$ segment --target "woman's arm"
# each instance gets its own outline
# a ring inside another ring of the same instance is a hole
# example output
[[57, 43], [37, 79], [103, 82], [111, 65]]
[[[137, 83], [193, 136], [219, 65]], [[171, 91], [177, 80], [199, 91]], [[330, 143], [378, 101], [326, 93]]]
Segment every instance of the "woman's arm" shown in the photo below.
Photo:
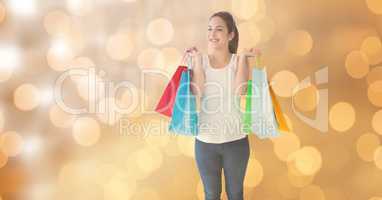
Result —
[[249, 66], [253, 58], [260, 55], [260, 50], [254, 48], [248, 49], [250, 50], [244, 49], [243, 53], [238, 54], [237, 65], [238, 66], [235, 79], [235, 83], [236, 89], [235, 93], [238, 95], [242, 95], [246, 94], [247, 90], [247, 82], [249, 78], [250, 80], [250, 72], [251, 66]]
[[204, 87], [205, 77], [205, 76], [202, 64], [202, 57], [201, 52], [195, 47], [193, 47], [186, 50], [186, 52], [191, 56], [192, 60], [192, 67], [193, 65], [191, 72], [191, 92], [196, 96], [199, 98], [202, 96]]

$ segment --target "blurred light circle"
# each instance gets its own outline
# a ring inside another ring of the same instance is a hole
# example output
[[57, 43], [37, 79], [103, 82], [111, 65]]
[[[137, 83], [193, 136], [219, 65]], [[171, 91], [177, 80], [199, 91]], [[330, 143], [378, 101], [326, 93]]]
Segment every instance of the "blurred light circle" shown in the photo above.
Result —
[[1, 146], [0, 147], [3, 153], [9, 157], [13, 157], [16, 156], [22, 152], [24, 144], [24, 141], [22, 136], [16, 132], [12, 131], [10, 131], [3, 133], [0, 137], [0, 142]]
[[309, 176], [305, 176], [301, 174], [302, 175], [296, 175], [296, 174], [289, 171], [288, 170], [287, 176], [289, 181], [292, 186], [302, 188], [300, 187], [304, 187], [312, 183], [314, 179], [314, 175]]
[[375, 164], [377, 167], [378, 168], [381, 170], [382, 170], [382, 146], [378, 146], [375, 150], [373, 155], [373, 159], [375, 163]]
[[240, 34], [239, 45], [240, 49], [248, 48], [246, 49], [248, 49], [253, 47], [257, 45], [261, 39], [261, 34], [256, 24], [251, 21], [247, 21], [247, 22], [240, 23], [238, 26], [238, 30]]
[[382, 135], [382, 110], [377, 111], [373, 116], [372, 121], [372, 126], [375, 131], [379, 134]]
[[156, 190], [148, 188], [145, 188], [138, 190], [136, 194], [135, 196], [134, 194], [134, 198], [136, 199], [140, 199], [144, 200], [142, 199], [155, 200], [159, 200], [161, 199], [160, 196]]
[[172, 23], [168, 20], [164, 18], [157, 18], [159, 19], [152, 20], [149, 24], [147, 28], [146, 35], [150, 42], [154, 44], [155, 45], [163, 45], [171, 41], [174, 35], [174, 29]]
[[244, 181], [244, 186], [247, 187], [255, 187], [259, 185], [263, 179], [264, 174], [263, 172], [263, 168], [261, 164], [257, 159], [249, 157], [248, 166], [251, 166], [247, 171], [246, 177]]
[[290, 53], [294, 55], [301, 56], [308, 54], [311, 50], [313, 46], [313, 40], [311, 36], [307, 31], [301, 30], [297, 30], [292, 32], [291, 32], [287, 35], [286, 44], [287, 49]]
[[287, 70], [277, 72], [272, 78], [271, 81], [271, 86], [276, 94], [281, 97], [290, 97], [293, 95], [293, 91], [298, 84], [298, 80], [299, 81], [295, 73], [292, 72]]
[[20, 49], [15, 46], [9, 45], [1, 45], [0, 48], [0, 57], [2, 58], [0, 61], [0, 83], [9, 79], [13, 73], [14, 69], [18, 67], [20, 65], [21, 55]]
[[276, 180], [273, 182], [277, 183], [275, 185], [277, 189], [277, 191], [283, 198], [284, 199], [293, 199], [297, 197], [299, 193], [298, 194], [299, 189], [294, 187], [290, 184], [286, 175], [284, 174], [280, 174], [282, 175], [277, 176]]
[[382, 66], [376, 66], [378, 67], [373, 67], [369, 73], [368, 74], [366, 80], [367, 78], [367, 82], [369, 85], [376, 81], [382, 81]]
[[98, 102], [97, 111], [97, 116], [100, 121], [111, 126], [116, 124], [120, 118], [122, 116], [118, 112], [117, 106], [115, 98], [109, 97], [108, 98], [104, 98], [102, 99]]
[[[122, 110], [122, 114], [126, 115], [129, 117], [138, 117], [142, 115], [142, 112], [140, 103], [146, 98], [145, 95], [144, 91], [141, 89], [136, 89], [138, 90], [124, 91], [121, 96], [121, 97], [117, 99], [117, 103], [118, 107]], [[139, 102], [134, 102], [137, 101]]]
[[382, 107], [382, 80], [377, 80], [379, 81], [375, 81], [369, 85], [368, 90], [368, 98], [371, 103], [375, 106], [380, 107]]
[[71, 13], [75, 15], [82, 16], [87, 14], [91, 11], [92, 11], [94, 4], [93, 0], [80, 0], [82, 1], [74, 0], [66, 0], [66, 4], [67, 8]]
[[315, 185], [310, 185], [301, 189], [300, 193], [300, 197], [299, 200], [325, 200], [325, 195], [321, 188], [319, 186]]
[[382, 60], [382, 46], [380, 38], [378, 37], [372, 36], [374, 37], [369, 37], [364, 40], [361, 46], [361, 51], [366, 55], [367, 55], [370, 64], [377, 64], [381, 62]]
[[272, 139], [272, 141], [274, 145], [274, 151], [276, 155], [280, 160], [285, 161], [287, 160], [289, 154], [293, 153], [294, 152], [299, 149], [301, 144], [299, 139], [295, 134], [291, 133], [286, 133], [284, 134], [283, 134], [279, 137]]
[[4, 20], [6, 16], [6, 10], [4, 5], [1, 1], [0, 3], [0, 22], [1, 24]]
[[363, 160], [368, 162], [373, 161], [374, 153], [377, 148], [380, 144], [380, 141], [377, 135], [371, 133], [367, 133], [362, 135], [358, 138], [356, 145], [357, 152], [359, 157]]
[[67, 41], [63, 39], [54, 40], [47, 54], [47, 61], [49, 66], [53, 69], [57, 71], [64, 71], [70, 68], [70, 65], [72, 61], [75, 56], [73, 50], [69, 45], [68, 41]]
[[146, 49], [141, 52], [138, 57], [138, 66], [142, 69], [156, 68], [163, 69], [164, 67], [164, 58], [162, 53], [160, 50], [153, 48], [148, 48], [150, 49]]
[[102, 98], [104, 98], [106, 94], [106, 84], [105, 82], [100, 76], [96, 75], [95, 76], [89, 73], [86, 74], [88, 75], [80, 76], [71, 76], [72, 80], [76, 83], [76, 86], [78, 94], [83, 100], [88, 101], [92, 103], [95, 103]]
[[171, 47], [166, 47], [168, 48], [163, 48], [161, 51], [164, 61], [164, 69], [171, 74], [175, 72], [176, 69], [179, 64], [182, 55], [178, 49]]
[[8, 2], [7, 8], [8, 6], [12, 12], [13, 13], [20, 16], [24, 17], [28, 17], [32, 16], [36, 14], [36, 0], [30, 0], [26, 1], [20, 0], [13, 0]]
[[17, 108], [24, 111], [28, 111], [33, 109], [37, 107], [39, 105], [40, 101], [40, 92], [38, 88], [31, 84], [21, 84], [14, 92], [14, 103]]
[[[6, 165], [8, 161], [8, 156], [2, 151], [0, 151], [0, 169]], [[1, 145], [0, 147], [1, 149]], [[0, 199], [1, 200], [1, 196]]]
[[108, 40], [106, 46], [106, 50], [110, 58], [114, 60], [122, 61], [127, 59], [131, 54], [133, 52], [134, 46], [133, 42], [128, 33], [120, 31], [112, 35]]
[[145, 148], [138, 151], [137, 154], [137, 163], [139, 168], [140, 168], [147, 173], [150, 174], [156, 170], [159, 169], [162, 164], [163, 160], [163, 156], [161, 152], [158, 148], [149, 146], [146, 146]]
[[320, 151], [317, 150], [317, 148], [311, 146], [307, 146], [300, 149], [292, 153], [288, 156], [287, 162], [292, 162], [292, 163], [300, 173], [307, 176], [316, 174], [320, 169], [322, 166], [322, 157]]
[[74, 119], [72, 115], [68, 113], [63, 110], [58, 106], [56, 105], [54, 105], [50, 108], [49, 113], [49, 118], [52, 124], [57, 127], [66, 128], [71, 127], [72, 124]]
[[331, 107], [329, 115], [329, 120], [331, 127], [335, 130], [340, 132], [344, 132], [350, 129], [353, 125], [355, 121], [356, 117], [355, 111], [352, 105], [346, 102], [339, 102], [337, 103]]
[[260, 34], [261, 42], [264, 43], [269, 41], [273, 36], [275, 32], [275, 22], [269, 17], [265, 17], [267, 18], [264, 18], [257, 23], [260, 30]]
[[178, 136], [177, 141], [178, 147], [183, 155], [186, 156], [191, 157], [195, 157], [194, 152], [194, 143], [195, 141], [190, 138], [186, 136]]
[[74, 138], [77, 143], [83, 146], [91, 146], [97, 143], [100, 137], [101, 131], [99, 123], [94, 119], [89, 117], [82, 117], [77, 119], [76, 119], [73, 125], [72, 131], [73, 135]]
[[70, 30], [72, 25], [72, 21], [71, 17], [64, 12], [62, 11], [56, 10], [48, 13], [44, 18], [44, 26], [47, 33], [53, 36], [62, 35], [67, 34]]
[[103, 194], [104, 192], [103, 198], [105, 199], [122, 200], [126, 200], [131, 199], [131, 198], [135, 191], [137, 186], [135, 182], [133, 181], [128, 181], [127, 177], [125, 175], [121, 174], [115, 174], [108, 182], [103, 185]]
[[345, 65], [347, 73], [352, 77], [358, 79], [362, 78], [367, 75], [367, 74], [369, 71], [369, 62], [367, 57], [363, 52], [359, 51], [353, 51], [349, 53], [346, 58]]
[[300, 110], [305, 112], [309, 111], [313, 111], [316, 107], [318, 105], [319, 97], [318, 91], [315, 85], [311, 85], [307, 87], [297, 91], [294, 95], [293, 98], [293, 102], [296, 107]]
[[233, 14], [240, 18], [240, 19], [247, 20], [254, 16], [257, 12], [259, 8], [259, 4], [258, 1], [248, 0], [232, 0], [232, 10]]
[[382, 2], [379, 0], [366, 0], [367, 5], [371, 12], [373, 12], [373, 13], [378, 15], [382, 15]]

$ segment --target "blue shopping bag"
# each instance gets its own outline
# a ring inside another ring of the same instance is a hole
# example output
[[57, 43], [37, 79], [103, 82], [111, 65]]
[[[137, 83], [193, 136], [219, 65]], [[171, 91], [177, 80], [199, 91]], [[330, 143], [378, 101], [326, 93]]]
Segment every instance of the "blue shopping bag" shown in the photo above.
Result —
[[179, 87], [176, 94], [175, 101], [172, 113], [172, 116], [169, 127], [169, 131], [177, 134], [194, 136], [198, 134], [198, 118], [196, 110], [196, 97], [192, 93], [190, 87], [190, 73], [191, 69], [186, 69], [188, 70], [183, 71], [181, 77], [180, 84], [179, 82]]
[[275, 137], [280, 135], [277, 121], [272, 101], [271, 95], [269, 90], [269, 86], [267, 78], [267, 74], [265, 69], [260, 69], [254, 68], [252, 72], [252, 83], [251, 90], [252, 88], [251, 108], [252, 114], [251, 112], [252, 130], [260, 139]]

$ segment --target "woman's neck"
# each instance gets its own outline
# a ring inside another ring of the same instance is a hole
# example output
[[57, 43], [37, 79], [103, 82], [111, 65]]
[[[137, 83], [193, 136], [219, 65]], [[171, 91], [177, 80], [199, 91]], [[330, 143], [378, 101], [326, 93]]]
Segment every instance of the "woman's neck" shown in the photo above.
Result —
[[226, 51], [208, 51], [208, 56], [210, 60], [210, 65], [213, 67], [217, 68], [221, 68], [225, 66], [230, 62], [231, 54], [228, 50]]

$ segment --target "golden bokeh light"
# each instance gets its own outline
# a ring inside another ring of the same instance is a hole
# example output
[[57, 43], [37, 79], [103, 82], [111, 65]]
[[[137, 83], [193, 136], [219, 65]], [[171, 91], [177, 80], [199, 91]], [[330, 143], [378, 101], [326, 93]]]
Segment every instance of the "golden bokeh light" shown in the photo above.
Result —
[[356, 117], [356, 115], [355, 111], [353, 107], [350, 103], [344, 102], [339, 102], [337, 103], [331, 107], [329, 115], [329, 120], [331, 127], [335, 130], [339, 132], [344, 132], [348, 130], [354, 125]]
[[247, 168], [246, 177], [244, 181], [244, 186], [247, 187], [255, 187], [259, 185], [263, 179], [264, 174], [263, 170], [263, 166], [261, 164], [257, 159], [249, 157], [248, 166], [251, 166]]
[[374, 37], [369, 37], [364, 40], [361, 46], [361, 52], [363, 52], [368, 58], [370, 64], [377, 64], [381, 62], [382, 60], [382, 45], [380, 40], [379, 37], [372, 36]]
[[311, 85], [307, 87], [297, 91], [294, 95], [293, 98], [293, 102], [296, 107], [300, 110], [305, 112], [309, 111], [313, 111], [316, 107], [318, 105], [319, 97], [318, 91], [316, 86], [315, 85]]
[[[261, 42], [264, 43], [269, 41], [274, 35], [276, 31], [276, 26], [274, 21], [269, 17], [265, 17], [267, 18], [264, 18], [257, 23], [260, 30], [260, 34]], [[260, 1], [259, 2], [260, 4]]]
[[5, 155], [9, 157], [13, 157], [16, 156], [22, 152], [24, 145], [24, 140], [22, 136], [16, 132], [14, 131], [9, 131], [0, 135], [0, 146], [1, 150]]
[[247, 49], [251, 48], [255, 46], [260, 42], [261, 38], [261, 34], [256, 24], [251, 21], [245, 21], [247, 22], [243, 22], [238, 25], [238, 30], [240, 34], [239, 45], [239, 51], [244, 49], [247, 48]]
[[67, 8], [70, 12], [71, 13], [78, 16], [83, 16], [91, 12], [92, 11], [94, 2], [91, 0], [84, 0], [80, 1], [74, 0], [67, 0], [66, 3], [67, 4], [66, 6]]
[[372, 68], [368, 74], [366, 78], [369, 85], [375, 82], [376, 81], [382, 81], [382, 66], [378, 66], [373, 68]]
[[233, 14], [237, 16], [239, 18], [245, 20], [247, 20], [254, 16], [257, 12], [259, 8], [259, 4], [258, 1], [246, 0], [232, 0], [232, 10]]
[[150, 174], [156, 170], [160, 168], [163, 162], [163, 157], [162, 153], [159, 148], [150, 146], [145, 146], [145, 147], [137, 152], [137, 160], [136, 160], [138, 167], [142, 170], [147, 174]]
[[382, 170], [382, 146], [378, 146], [375, 150], [373, 155], [373, 159], [375, 164], [377, 167], [378, 168], [381, 170]]
[[130, 199], [134, 193], [137, 187], [135, 182], [133, 181], [129, 181], [128, 177], [127, 177], [123, 174], [117, 174], [113, 176], [109, 182], [105, 183], [103, 188], [104, 192], [104, 199], [123, 200]]
[[14, 45], [10, 44], [0, 45], [0, 57], [2, 58], [0, 62], [0, 82], [2, 82], [6, 81], [10, 79], [15, 69], [19, 67], [22, 62], [22, 52], [20, 48]]
[[370, 197], [372, 198], [368, 199], [369, 200], [382, 200], [382, 197]]
[[292, 186], [301, 188], [306, 186], [312, 183], [314, 179], [315, 176], [314, 175], [308, 176], [306, 176], [302, 174], [296, 175], [295, 173], [288, 171], [287, 176], [289, 181]]
[[121, 61], [126, 60], [130, 56], [134, 49], [134, 45], [133, 41], [130, 36], [128, 32], [120, 31], [111, 36], [110, 37], [107, 42], [106, 46], [106, 50], [111, 59]]
[[46, 57], [48, 64], [53, 70], [60, 71], [64, 71], [70, 68], [70, 65], [75, 56], [75, 55], [72, 48], [67, 40], [61, 38], [54, 41], [53, 41], [51, 46], [47, 53]]
[[179, 148], [181, 153], [186, 156], [193, 158], [195, 157], [194, 152], [194, 147], [195, 139], [192, 138], [188, 136], [184, 136], [180, 135], [178, 137], [177, 135], [177, 140], [178, 148]]
[[278, 179], [274, 180], [278, 193], [280, 193], [284, 200], [285, 199], [293, 199], [297, 197], [298, 197], [298, 188], [294, 187], [289, 183], [288, 178], [286, 174], [284, 174], [277, 176], [277, 178]]
[[174, 29], [172, 23], [167, 19], [163, 18], [159, 18], [154, 20], [153, 20], [149, 23], [146, 31], [146, 35], [150, 42], [154, 44], [155, 45], [163, 45], [171, 41], [174, 35]]
[[99, 100], [97, 107], [97, 116], [100, 121], [104, 123], [112, 126], [116, 124], [119, 120], [121, 118], [121, 114], [118, 112], [117, 105], [115, 98], [110, 97], [108, 98], [104, 98]]
[[168, 135], [164, 135], [166, 134], [165, 130], [159, 130], [160, 132], [156, 134], [147, 134], [144, 139], [146, 139], [145, 140], [149, 146], [157, 147], [159, 148], [163, 148], [167, 146], [169, 142], [170, 138], [170, 136]]
[[0, 24], [5, 20], [6, 16], [6, 10], [4, 5], [1, 1], [0, 4]]
[[138, 189], [133, 197], [133, 199], [138, 200], [144, 199], [155, 200], [159, 200], [161, 199], [159, 193], [154, 189], [148, 188], [144, 188], [142, 189]]
[[272, 140], [272, 141], [274, 145], [274, 151], [276, 155], [278, 158], [279, 159], [283, 161], [286, 161], [288, 157], [288, 155], [294, 152], [299, 149], [300, 149], [301, 143], [299, 139], [295, 134], [291, 133], [286, 133], [281, 136], [273, 139]]
[[71, 76], [72, 80], [75, 82], [78, 94], [83, 100], [94, 103], [105, 97], [106, 89], [106, 85], [104, 80], [99, 76], [98, 75], [94, 76], [90, 74], [82, 76]]
[[378, 107], [382, 107], [382, 80], [377, 80], [379, 81], [375, 81], [369, 85], [368, 89], [367, 94], [369, 100], [373, 105]]
[[117, 105], [123, 115], [129, 117], [139, 117], [142, 115], [142, 111], [141, 104], [138, 103], [141, 102], [145, 99], [146, 99], [145, 94], [145, 92], [141, 89], [130, 88], [130, 90], [123, 91], [122, 95], [116, 100]]
[[95, 119], [88, 117], [82, 117], [76, 119], [73, 125], [72, 132], [73, 136], [75, 140], [79, 145], [86, 146], [91, 146], [97, 143], [100, 137], [101, 133], [101, 129], [99, 124]]
[[287, 162], [295, 166], [294, 167], [302, 174], [308, 176], [316, 174], [321, 168], [322, 166], [322, 157], [320, 151], [316, 148], [312, 146], [306, 146], [288, 155]]
[[69, 33], [70, 30], [73, 22], [72, 21], [71, 17], [64, 12], [59, 10], [55, 10], [48, 13], [44, 18], [44, 26], [47, 33], [53, 36], [61, 36]]
[[290, 32], [287, 36], [286, 43], [286, 47], [289, 52], [294, 55], [301, 56], [305, 55], [309, 53], [313, 47], [313, 41], [312, 37], [307, 31], [301, 30], [296, 30], [292, 32]]
[[163, 55], [159, 49], [151, 48], [150, 48], [143, 50], [138, 56], [138, 66], [142, 69], [156, 68], [163, 69], [164, 67], [164, 59]]
[[373, 12], [373, 13], [378, 15], [382, 15], [382, 2], [379, 0], [366, 0], [367, 5], [371, 12]]
[[373, 116], [372, 119], [372, 128], [380, 135], [382, 135], [382, 110], [377, 111]]
[[59, 106], [55, 105], [54, 105], [50, 108], [49, 113], [49, 118], [51, 122], [54, 126], [62, 128], [66, 128], [70, 127], [73, 123], [74, 117], [70, 114], [61, 109]]
[[161, 49], [161, 52], [164, 60], [164, 64], [163, 68], [170, 74], [173, 74], [180, 63], [181, 56], [182, 56], [180, 51], [176, 48], [172, 47], [169, 47]]
[[[2, 151], [0, 151], [0, 169], [6, 165], [8, 161], [8, 156]], [[1, 148], [1, 143], [0, 146]]]
[[317, 185], [311, 185], [304, 187], [300, 192], [300, 196], [299, 200], [325, 200], [325, 194], [321, 188]]
[[362, 78], [367, 75], [367, 74], [369, 71], [369, 61], [367, 57], [363, 52], [359, 51], [353, 51], [349, 53], [346, 58], [345, 65], [347, 73], [352, 77], [358, 79]]
[[299, 81], [297, 76], [296, 74], [292, 72], [287, 70], [277, 72], [272, 78], [271, 81], [271, 86], [276, 94], [281, 97], [290, 97], [293, 95], [293, 91], [296, 87], [297, 86]]
[[21, 110], [26, 111], [32, 110], [38, 106], [40, 102], [40, 92], [38, 88], [31, 84], [21, 84], [14, 92], [14, 103], [17, 108]]
[[380, 141], [377, 135], [370, 133], [365, 133], [367, 134], [362, 134], [358, 139], [356, 145], [357, 152], [359, 157], [363, 160], [368, 162], [373, 161], [375, 151], [380, 144]]

